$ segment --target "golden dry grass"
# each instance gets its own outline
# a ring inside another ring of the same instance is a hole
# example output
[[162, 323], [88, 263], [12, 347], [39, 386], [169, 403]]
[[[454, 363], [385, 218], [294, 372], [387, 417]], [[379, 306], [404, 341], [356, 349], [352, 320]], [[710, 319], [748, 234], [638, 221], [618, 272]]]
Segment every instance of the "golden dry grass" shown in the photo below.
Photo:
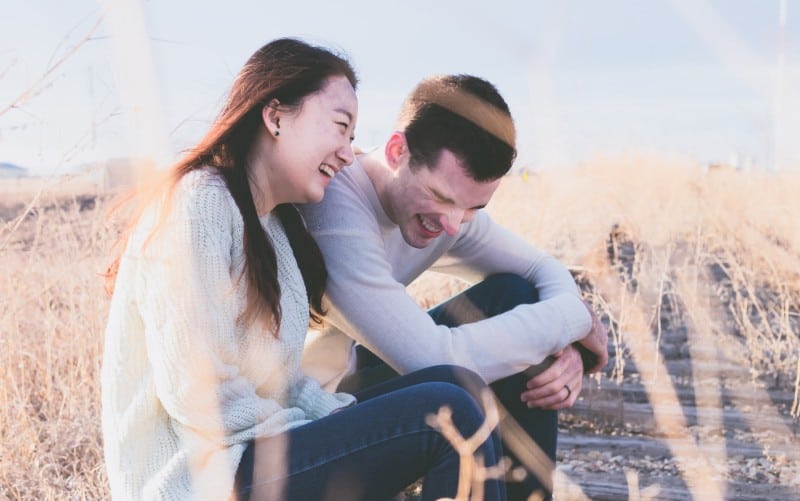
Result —
[[111, 237], [97, 211], [79, 212], [79, 204], [43, 208], [50, 203], [42, 203], [15, 229], [15, 219], [4, 221], [0, 235], [0, 276], [3, 300], [0, 304], [0, 362], [4, 373], [0, 394], [0, 431], [0, 496], [15, 499], [62, 499], [67, 494], [76, 499], [98, 499], [104, 497], [107, 492], [99, 430], [99, 371], [102, 348], [102, 336], [108, 304], [97, 273], [102, 269], [104, 251]]
[[[491, 208], [498, 219], [576, 268], [598, 287], [598, 301], [607, 302], [607, 312], [618, 320], [635, 310], [654, 316], [670, 302], [698, 322], [701, 315], [709, 321], [707, 328], [721, 335], [734, 335], [747, 351], [754, 376], [793, 382], [797, 374], [800, 316], [800, 199], [795, 194], [800, 186], [800, 177], [786, 174], [779, 177], [758, 173], [742, 174], [727, 170], [704, 173], [691, 163], [667, 162], [632, 156], [627, 158], [597, 159], [577, 171], [538, 175], [526, 183], [505, 183]], [[638, 286], [627, 307], [608, 295], [612, 268], [629, 267], [612, 277], [635, 281]], [[610, 267], [608, 261], [609, 236], [613, 232], [621, 261]], [[626, 258], [624, 245], [629, 244], [632, 255]]]
[[[580, 169], [508, 177], [488, 209], [497, 219], [570, 265], [584, 284], [587, 293], [605, 313], [612, 329], [612, 348], [618, 355], [605, 376], [624, 380], [624, 359], [633, 357], [639, 367], [648, 366], [649, 390], [658, 391], [660, 363], [657, 345], [664, 318], [678, 314], [690, 327], [693, 351], [709, 346], [724, 351], [750, 368], [755, 383], [797, 391], [800, 312], [800, 197], [800, 178], [725, 171], [702, 174], [697, 167], [677, 160], [662, 161], [633, 157], [595, 160]], [[103, 499], [108, 495], [103, 465], [99, 418], [99, 369], [108, 303], [99, 274], [106, 264], [105, 252], [115, 233], [105, 225], [103, 208], [81, 212], [78, 204], [39, 199], [22, 221], [15, 216], [23, 206], [4, 211], [0, 223], [0, 361], [4, 374], [0, 391], [0, 497], [15, 499]], [[709, 466], [691, 455], [700, 452], [687, 446], [684, 422], [660, 420], [672, 447], [685, 457], [679, 468], [691, 490], [700, 480], [692, 478]], [[462, 284], [427, 274], [410, 289], [421, 304], [432, 304], [461, 288]], [[609, 234], [615, 235], [616, 261], [608, 259]], [[790, 409], [774, 408], [773, 412], [786, 417]]]

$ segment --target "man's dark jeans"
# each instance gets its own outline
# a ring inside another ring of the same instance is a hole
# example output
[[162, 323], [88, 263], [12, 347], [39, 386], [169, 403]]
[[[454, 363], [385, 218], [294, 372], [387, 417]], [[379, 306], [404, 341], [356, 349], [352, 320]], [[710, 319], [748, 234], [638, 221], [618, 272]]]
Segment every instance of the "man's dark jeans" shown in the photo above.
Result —
[[[530, 304], [538, 301], [538, 293], [531, 284], [519, 276], [508, 274], [501, 274], [491, 276], [441, 304], [428, 311], [437, 324], [453, 327], [491, 317], [508, 311], [521, 304]], [[521, 400], [520, 395], [526, 388], [525, 383], [533, 376], [527, 371], [499, 380], [490, 385], [500, 403], [510, 413], [506, 419], [512, 418], [554, 463], [555, 459], [558, 430], [558, 412], [527, 407]], [[354, 393], [398, 376], [392, 368], [362, 346], [358, 346], [356, 372], [343, 380], [339, 386], [338, 390]], [[548, 494], [539, 480], [530, 472], [522, 482], [509, 482], [507, 486], [508, 500], [527, 499], [531, 493], [540, 490]], [[507, 431], [508, 425], [500, 424], [501, 435], [511, 441], [510, 435]], [[504, 449], [506, 453], [518, 465], [518, 460], [508, 444]]]

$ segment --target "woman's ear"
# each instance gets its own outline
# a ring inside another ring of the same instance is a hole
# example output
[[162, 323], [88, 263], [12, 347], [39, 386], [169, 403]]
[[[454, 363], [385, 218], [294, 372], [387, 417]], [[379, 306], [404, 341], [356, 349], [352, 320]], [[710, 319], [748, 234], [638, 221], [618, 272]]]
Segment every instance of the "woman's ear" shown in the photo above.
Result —
[[281, 112], [280, 103], [277, 99], [273, 99], [262, 108], [262, 120], [267, 130], [272, 136], [280, 136], [280, 124]]
[[404, 133], [399, 131], [394, 131], [385, 145], [385, 157], [390, 168], [395, 170], [405, 162], [407, 162], [409, 157], [409, 153]]

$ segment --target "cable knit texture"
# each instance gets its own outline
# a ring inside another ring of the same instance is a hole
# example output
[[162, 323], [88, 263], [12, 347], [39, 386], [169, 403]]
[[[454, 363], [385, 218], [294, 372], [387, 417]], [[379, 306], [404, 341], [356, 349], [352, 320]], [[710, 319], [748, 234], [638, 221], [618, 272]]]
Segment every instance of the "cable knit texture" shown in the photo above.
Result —
[[157, 220], [156, 210], [146, 213], [133, 233], [121, 261], [106, 332], [102, 374], [103, 430], [106, 463], [113, 499], [225, 499], [231, 496], [236, 468], [248, 440], [274, 435], [321, 417], [354, 401], [351, 395], [326, 393], [315, 380], [302, 375], [299, 366], [309, 315], [305, 287], [287, 237], [277, 216], [267, 215], [260, 220], [277, 253], [282, 315], [278, 338], [263, 323], [246, 326], [238, 319], [246, 304], [242, 217], [225, 184], [213, 168], [188, 173], [178, 184], [168, 216], [153, 238], [148, 239]]

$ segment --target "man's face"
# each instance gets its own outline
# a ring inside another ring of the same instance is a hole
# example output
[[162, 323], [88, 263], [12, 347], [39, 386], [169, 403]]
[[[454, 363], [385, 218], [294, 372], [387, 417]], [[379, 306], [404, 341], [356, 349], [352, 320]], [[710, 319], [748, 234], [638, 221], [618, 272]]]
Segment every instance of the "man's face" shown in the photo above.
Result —
[[485, 182], [473, 181], [459, 162], [456, 156], [447, 150], [443, 150], [435, 166], [423, 166], [414, 171], [410, 169], [407, 160], [398, 166], [395, 176], [388, 191], [389, 195], [390, 218], [399, 226], [405, 241], [410, 245], [417, 248], [424, 248], [443, 233], [455, 236], [461, 224], [472, 220], [475, 216], [476, 212], [487, 204], [500, 183], [501, 179]]

